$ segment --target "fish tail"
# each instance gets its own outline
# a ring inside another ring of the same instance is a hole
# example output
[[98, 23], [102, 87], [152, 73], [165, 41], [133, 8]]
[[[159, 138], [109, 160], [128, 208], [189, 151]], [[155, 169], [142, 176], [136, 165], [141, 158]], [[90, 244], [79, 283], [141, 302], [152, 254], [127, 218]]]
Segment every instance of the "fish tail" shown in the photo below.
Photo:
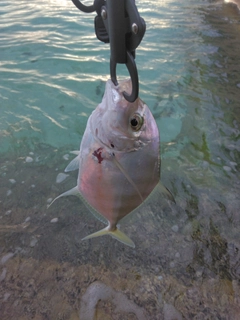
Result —
[[98, 237], [104, 235], [110, 235], [117, 240], [133, 248], [135, 248], [135, 245], [133, 241], [126, 235], [117, 228], [113, 231], [109, 231], [109, 226], [101, 230], [87, 236], [82, 239], [82, 240], [86, 240], [92, 238]]
[[79, 191], [77, 186], [63, 193], [58, 196], [52, 201], [48, 207], [48, 208], [58, 199], [65, 196], [74, 195], [79, 196]]
[[111, 236], [121, 242], [131, 247], [135, 248], [135, 245], [133, 241], [126, 235], [117, 228], [113, 231], [109, 231]]

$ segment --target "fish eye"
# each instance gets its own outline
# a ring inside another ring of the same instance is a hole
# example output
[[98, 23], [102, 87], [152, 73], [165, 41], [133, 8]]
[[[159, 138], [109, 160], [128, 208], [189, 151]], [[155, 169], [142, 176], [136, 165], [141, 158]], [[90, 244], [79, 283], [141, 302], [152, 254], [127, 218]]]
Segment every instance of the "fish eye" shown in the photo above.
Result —
[[134, 131], [138, 131], [140, 130], [142, 126], [144, 121], [143, 117], [139, 114], [134, 114], [130, 119], [130, 123], [131, 127]]

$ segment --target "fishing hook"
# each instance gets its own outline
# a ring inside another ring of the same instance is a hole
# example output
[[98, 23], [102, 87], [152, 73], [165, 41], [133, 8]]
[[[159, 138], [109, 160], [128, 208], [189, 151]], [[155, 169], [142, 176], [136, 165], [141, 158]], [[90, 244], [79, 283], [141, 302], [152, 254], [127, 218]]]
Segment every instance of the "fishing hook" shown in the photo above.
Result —
[[[130, 75], [132, 84], [132, 91], [130, 95], [124, 91], [123, 94], [124, 98], [128, 101], [130, 102], [134, 102], [137, 98], [139, 93], [139, 87], [138, 74], [136, 66], [135, 61], [132, 54], [127, 51], [127, 60], [126, 65]], [[110, 69], [111, 79], [115, 86], [119, 85], [118, 84], [117, 78], [116, 75], [116, 62], [111, 59], [110, 60]]]
[[88, 13], [95, 11], [97, 12], [97, 16], [95, 18], [95, 32], [98, 39], [105, 43], [110, 43], [110, 49], [111, 53], [110, 60], [110, 74], [112, 82], [116, 85], [118, 84], [116, 73], [116, 66], [118, 63], [125, 64], [128, 70], [132, 84], [132, 91], [129, 95], [127, 92], [123, 92], [124, 97], [128, 102], [133, 102], [137, 99], [139, 92], [139, 84], [138, 73], [135, 61], [135, 51], [143, 38], [146, 28], [145, 21], [140, 17], [134, 0], [95, 0], [92, 6], [85, 6], [78, 0], [71, 0], [77, 8], [82, 11]]
[[72, 1], [77, 8], [82, 11], [86, 13], [91, 13], [95, 11], [96, 9], [95, 10], [95, 6], [94, 4], [90, 6], [83, 5], [79, 0], [72, 0]]

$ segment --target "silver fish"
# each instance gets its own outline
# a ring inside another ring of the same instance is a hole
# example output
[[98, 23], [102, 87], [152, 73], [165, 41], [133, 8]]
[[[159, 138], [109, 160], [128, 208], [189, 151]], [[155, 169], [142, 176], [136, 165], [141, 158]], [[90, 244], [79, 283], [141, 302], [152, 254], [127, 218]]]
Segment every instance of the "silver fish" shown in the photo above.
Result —
[[133, 241], [116, 227], [118, 222], [145, 202], [154, 189], [160, 187], [169, 198], [174, 201], [173, 197], [169, 191], [160, 184], [160, 144], [158, 127], [147, 105], [139, 97], [133, 104], [124, 99], [122, 92], [131, 92], [131, 80], [126, 80], [116, 86], [108, 79], [102, 101], [92, 113], [89, 118], [80, 146], [80, 150], [78, 156], [70, 162], [65, 171], [79, 169], [78, 179], [76, 187], [58, 196], [54, 201], [63, 196], [78, 195], [94, 215], [103, 222], [107, 224], [107, 227], [84, 238], [88, 239], [107, 234], [129, 246], [135, 247]]

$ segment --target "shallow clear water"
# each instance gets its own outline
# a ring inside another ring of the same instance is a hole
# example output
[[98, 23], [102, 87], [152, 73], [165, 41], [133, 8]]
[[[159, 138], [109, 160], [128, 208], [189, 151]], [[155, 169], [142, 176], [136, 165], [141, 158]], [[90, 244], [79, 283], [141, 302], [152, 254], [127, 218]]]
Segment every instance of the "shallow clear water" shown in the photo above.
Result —
[[[140, 80], [140, 96], [149, 106], [157, 122], [161, 134], [162, 182], [174, 193], [176, 205], [161, 199], [145, 207], [121, 227], [136, 242], [136, 250], [131, 249], [108, 237], [81, 242], [82, 237], [101, 228], [102, 224], [91, 216], [80, 201], [74, 198], [62, 199], [47, 210], [48, 200], [76, 185], [76, 174], [72, 173], [61, 183], [56, 183], [57, 175], [62, 172], [72, 156], [69, 152], [78, 148], [88, 117], [102, 98], [106, 81], [109, 77], [109, 47], [95, 39], [93, 23], [94, 14], [85, 14], [78, 11], [70, 1], [41, 0], [36, 3], [26, 1], [1, 1], [0, 6], [0, 206], [0, 319], [94, 319], [112, 319], [238, 319], [240, 312], [240, 240], [240, 182], [239, 178], [240, 146], [240, 72], [239, 53], [240, 15], [236, 6], [219, 2], [195, 1], [138, 1], [138, 8], [147, 25], [147, 32], [137, 52], [137, 64]], [[84, 300], [93, 301], [89, 311], [85, 313]], [[120, 66], [117, 73], [123, 77], [128, 76], [124, 67]], [[110, 298], [106, 291], [112, 289]], [[127, 300], [131, 306], [127, 310]]]

